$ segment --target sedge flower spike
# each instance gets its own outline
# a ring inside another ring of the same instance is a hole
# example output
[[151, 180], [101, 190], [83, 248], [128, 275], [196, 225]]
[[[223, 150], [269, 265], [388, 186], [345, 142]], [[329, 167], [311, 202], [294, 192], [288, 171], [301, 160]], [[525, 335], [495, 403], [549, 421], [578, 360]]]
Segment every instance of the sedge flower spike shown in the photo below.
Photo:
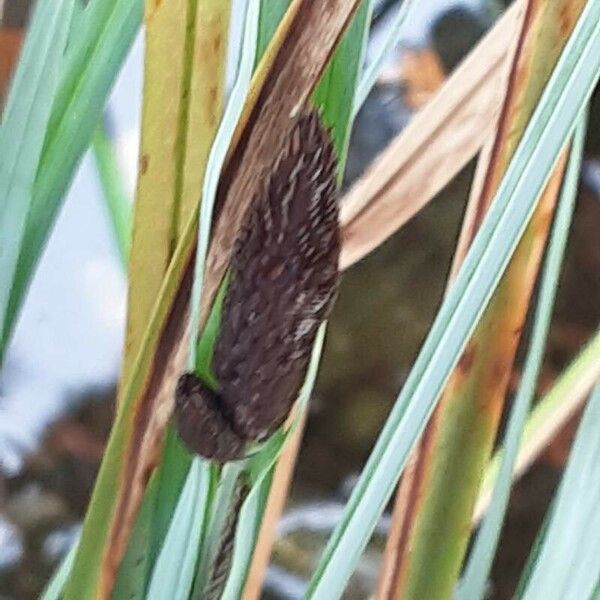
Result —
[[298, 118], [285, 148], [248, 210], [233, 250], [228, 287], [223, 306], [220, 327], [212, 359], [219, 390], [212, 390], [192, 373], [183, 374], [177, 386], [175, 419], [179, 435], [190, 450], [207, 459], [222, 463], [244, 457], [247, 444], [264, 440], [284, 423], [297, 397], [306, 373], [315, 337], [321, 323], [329, 315], [337, 294], [339, 274], [338, 267], [340, 248], [339, 218], [335, 152], [329, 135], [315, 111]]

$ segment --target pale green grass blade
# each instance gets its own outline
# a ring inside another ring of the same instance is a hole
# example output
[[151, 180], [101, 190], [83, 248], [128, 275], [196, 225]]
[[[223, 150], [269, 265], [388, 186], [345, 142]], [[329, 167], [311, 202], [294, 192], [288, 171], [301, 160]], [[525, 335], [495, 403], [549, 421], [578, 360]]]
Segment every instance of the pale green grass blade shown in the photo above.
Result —
[[[205, 531], [205, 538], [203, 542], [199, 559], [197, 565], [197, 572], [191, 598], [201, 600], [210, 577], [212, 568], [221, 543], [223, 527], [230, 515], [230, 508], [237, 481], [244, 471], [244, 461], [236, 461], [225, 464], [219, 476], [218, 484], [209, 506]], [[203, 461], [209, 469], [209, 463]]]
[[[150, 539], [152, 519], [154, 510], [154, 502], [143, 502], [133, 528], [127, 550], [119, 566], [118, 573], [111, 594], [111, 600], [144, 600], [148, 579], [148, 567], [149, 553], [146, 541]], [[158, 479], [154, 474], [150, 479], [146, 490], [147, 496], [154, 500], [158, 483]], [[94, 559], [88, 561], [88, 570], [93, 563]], [[161, 543], [165, 540], [163, 536]]]
[[179, 496], [185, 483], [188, 471], [192, 461], [192, 457], [174, 431], [173, 427], [168, 427], [161, 463], [156, 474], [156, 497], [154, 501], [154, 510], [151, 520], [151, 532], [148, 538], [148, 569], [152, 570], [166, 532], [170, 525]]
[[77, 550], [78, 543], [76, 541], [62, 560], [58, 568], [52, 577], [41, 596], [40, 600], [61, 600], [64, 586], [67, 580], [73, 564]]
[[[66, 7], [64, 3], [58, 7], [58, 14], [52, 2], [41, 1], [35, 8], [27, 26], [26, 34], [17, 65], [12, 77], [0, 123], [0, 126], [8, 126], [16, 133], [23, 133], [28, 124], [24, 117], [32, 110], [38, 90], [46, 85], [44, 92], [55, 92], [58, 70], [56, 65], [51, 73], [51, 81], [45, 81], [42, 75], [46, 73], [43, 68], [56, 60], [56, 55], [61, 55], [64, 51], [64, 40], [62, 48], [55, 48], [51, 57], [47, 55], [53, 36], [64, 23], [60, 23], [59, 17]], [[38, 99], [37, 111], [44, 107], [46, 113], [45, 122], [49, 116], [49, 110], [53, 100], [53, 96]], [[11, 157], [14, 161], [14, 152], [7, 156], [3, 156], [3, 162]], [[45, 130], [45, 125], [43, 131], [35, 131], [38, 135], [43, 137]], [[42, 144], [43, 140], [37, 140], [37, 144]], [[42, 99], [45, 106], [40, 106]]]
[[95, 129], [92, 140], [92, 148], [95, 161], [111, 226], [122, 263], [126, 268], [130, 248], [132, 228], [132, 207], [123, 187], [119, 166], [110, 140], [106, 132], [105, 125], [101, 124]]
[[524, 588], [535, 565], [544, 540], [549, 523], [551, 521], [554, 508], [554, 499], [549, 505], [539, 530], [532, 546], [531, 551], [521, 575], [518, 587], [513, 597], [516, 599], [520, 597]]
[[523, 430], [533, 397], [543, 359], [556, 293], [559, 275], [576, 199], [587, 119], [585, 113], [579, 120], [572, 147], [550, 240], [540, 287], [538, 302], [529, 348], [518, 392], [513, 402], [504, 441], [503, 456], [499, 474], [488, 511], [478, 533], [456, 596], [457, 600], [474, 600], [485, 597], [487, 579], [492, 565], [509, 499], [513, 472]]
[[420, 354], [383, 430], [348, 504], [343, 518], [331, 538], [311, 582], [307, 597], [331, 600], [340, 596], [362, 552], [385, 505], [392, 493], [411, 450], [422, 431], [448, 378], [503, 272], [536, 205], [537, 200], [560, 151], [573, 128], [576, 118], [589, 97], [599, 75], [600, 55], [596, 50], [600, 42], [600, 0], [591, 0], [587, 5], [552, 76], [500, 187], [490, 210], [468, 254], [454, 286], [444, 301]]
[[[198, 242], [192, 299], [191, 331], [198, 331], [200, 300], [202, 293], [205, 263], [209, 244], [213, 210], [220, 174], [235, 127], [242, 112], [254, 68], [258, 30], [258, 22], [260, 11], [260, 0], [249, 0], [246, 10], [241, 56], [237, 76], [212, 147], [208, 158], [202, 193], [202, 200], [199, 223]], [[192, 335], [188, 368], [193, 370], [196, 365], [196, 339]]]
[[61, 74], [41, 157], [33, 188], [33, 199], [27, 219], [16, 270], [12, 283], [7, 314], [4, 322], [1, 344], [5, 346], [14, 327], [15, 320], [35, 267], [78, 163], [89, 144], [120, 66], [138, 30], [142, 15], [142, 0], [92, 0], [78, 16], [77, 27], [73, 30], [61, 68]]
[[52, 104], [58, 87], [59, 75], [73, 11], [73, 0], [63, 0], [52, 2], [47, 0], [38, 5], [32, 19], [10, 93], [0, 131], [0, 281], [0, 316], [1, 324], [0, 335], [3, 340], [7, 338], [9, 300], [17, 268], [19, 253], [23, 244], [27, 219], [33, 202], [33, 187], [50, 118]]
[[596, 386], [582, 418], [560, 486], [553, 504], [552, 515], [537, 551], [537, 558], [532, 568], [523, 592], [518, 596], [526, 600], [536, 600], [540, 598], [547, 600], [584, 600], [591, 598], [600, 578], [600, 470], [600, 386]]
[[72, 17], [68, 43], [72, 43], [78, 35], [81, 28], [82, 19], [85, 12], [85, 8], [83, 0], [74, 0], [74, 4], [73, 13]]
[[273, 470], [269, 469], [265, 474], [264, 478], [259, 484], [254, 486], [242, 508], [235, 539], [233, 560], [229, 576], [221, 600], [237, 600], [242, 597], [244, 587], [248, 574], [256, 542], [260, 529], [269, 494], [272, 481]]
[[173, 518], [154, 568], [146, 596], [150, 600], [160, 600], [168, 598], [175, 600], [187, 600], [192, 588], [196, 565], [203, 529], [208, 498], [202, 491], [210, 488], [210, 472], [205, 463], [197, 458], [192, 461], [186, 481], [178, 502]]
[[413, 0], [402, 0], [402, 4], [394, 18], [386, 38], [376, 56], [367, 67], [360, 81], [352, 109], [354, 117], [361, 108], [374, 85], [385, 61], [397, 45], [402, 34], [404, 24]]
[[[30, 203], [15, 203], [11, 198], [11, 191], [14, 197], [17, 189], [23, 188], [24, 192], [30, 195], [50, 116], [50, 111], [58, 84], [59, 72], [73, 10], [73, 2], [61, 1], [57, 7], [47, 0], [37, 6], [32, 17], [8, 95], [0, 127], [0, 205], [3, 221], [12, 217], [17, 221], [23, 219], [12, 216], [15, 209], [26, 210]], [[8, 253], [5, 249], [0, 256], [4, 259]], [[54, 36], [58, 36], [57, 43], [53, 44]]]

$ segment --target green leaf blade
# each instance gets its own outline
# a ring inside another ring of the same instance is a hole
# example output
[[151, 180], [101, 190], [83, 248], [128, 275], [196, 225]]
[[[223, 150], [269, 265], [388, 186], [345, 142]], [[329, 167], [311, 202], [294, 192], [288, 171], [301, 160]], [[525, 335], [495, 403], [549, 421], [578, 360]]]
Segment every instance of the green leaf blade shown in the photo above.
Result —
[[[10, 328], [9, 315], [10, 296], [18, 267], [18, 257], [26, 241], [26, 222], [33, 204], [32, 191], [50, 118], [53, 100], [57, 92], [59, 73], [74, 7], [73, 0], [62, 0], [57, 4], [48, 1], [40, 3], [34, 14], [8, 99], [0, 134], [0, 208], [0, 275], [4, 284], [0, 287], [0, 298], [1, 340], [6, 340]], [[0, 357], [5, 347], [4, 342], [0, 351]]]
[[550, 600], [571, 600], [592, 598], [600, 577], [600, 492], [600, 386], [596, 386], [581, 421], [559, 489], [553, 503], [552, 514], [544, 532], [543, 538], [536, 549], [537, 556], [520, 597], [524, 600], [542, 598]]
[[197, 458], [192, 461], [186, 481], [179, 498], [175, 512], [153, 571], [146, 597], [150, 600], [161, 600], [168, 597], [177, 600], [186, 600], [191, 592], [206, 513], [208, 498], [204, 491], [210, 488], [210, 469], [206, 463]]
[[89, 144], [104, 107], [106, 99], [126, 54], [138, 30], [142, 15], [142, 0], [95, 0], [86, 7], [78, 19], [84, 26], [81, 35], [77, 35], [77, 29], [69, 42], [69, 47], [61, 69], [61, 77], [53, 106], [39, 166], [33, 186], [33, 196], [24, 231], [22, 245], [14, 275], [0, 344], [5, 347], [13, 330], [16, 318], [35, 268], [76, 167]]

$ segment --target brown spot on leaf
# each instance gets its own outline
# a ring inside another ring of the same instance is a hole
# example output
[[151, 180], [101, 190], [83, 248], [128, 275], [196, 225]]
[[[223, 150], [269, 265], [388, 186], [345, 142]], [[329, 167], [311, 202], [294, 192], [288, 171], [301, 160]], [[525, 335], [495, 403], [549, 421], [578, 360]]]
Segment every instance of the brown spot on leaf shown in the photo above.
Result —
[[494, 388], [501, 389], [504, 387], [503, 382], [506, 381], [507, 383], [512, 371], [512, 354], [508, 357], [504, 355], [497, 357], [494, 363], [492, 371], [492, 385]]
[[149, 157], [147, 154], [143, 154], [140, 158], [140, 164], [139, 168], [140, 172], [140, 175], [144, 175], [147, 171], [149, 164]]
[[473, 365], [476, 351], [477, 347], [475, 343], [470, 342], [467, 346], [460, 359], [458, 365], [458, 369], [462, 375], [467, 375], [470, 371]]
[[151, 0], [146, 3], [146, 21], [148, 22], [153, 19], [155, 14], [158, 10], [162, 4], [162, 0]]
[[561, 37], [565, 40], [570, 34], [574, 26], [575, 18], [577, 16], [573, 10], [573, 8], [570, 4], [566, 3], [561, 6], [559, 17], [559, 29]]
[[211, 86], [208, 91], [207, 114], [208, 121], [212, 124], [215, 124], [218, 120], [220, 112], [219, 91], [218, 86]]

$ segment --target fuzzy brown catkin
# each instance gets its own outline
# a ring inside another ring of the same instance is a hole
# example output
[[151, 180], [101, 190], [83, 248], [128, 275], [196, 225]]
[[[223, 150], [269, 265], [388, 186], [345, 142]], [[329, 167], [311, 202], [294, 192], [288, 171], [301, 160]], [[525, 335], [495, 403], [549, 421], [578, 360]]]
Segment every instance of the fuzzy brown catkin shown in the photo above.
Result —
[[176, 418], [179, 435], [192, 451], [208, 459], [223, 463], [243, 456], [246, 442], [263, 440], [281, 426], [289, 413], [304, 379], [316, 334], [321, 323], [329, 314], [337, 293], [340, 244], [335, 152], [329, 134], [323, 127], [318, 114], [314, 112], [299, 117], [288, 143], [248, 210], [233, 250], [228, 287], [222, 310], [220, 330], [216, 342], [212, 362], [219, 389], [211, 392], [194, 374], [185, 374], [178, 384]]

